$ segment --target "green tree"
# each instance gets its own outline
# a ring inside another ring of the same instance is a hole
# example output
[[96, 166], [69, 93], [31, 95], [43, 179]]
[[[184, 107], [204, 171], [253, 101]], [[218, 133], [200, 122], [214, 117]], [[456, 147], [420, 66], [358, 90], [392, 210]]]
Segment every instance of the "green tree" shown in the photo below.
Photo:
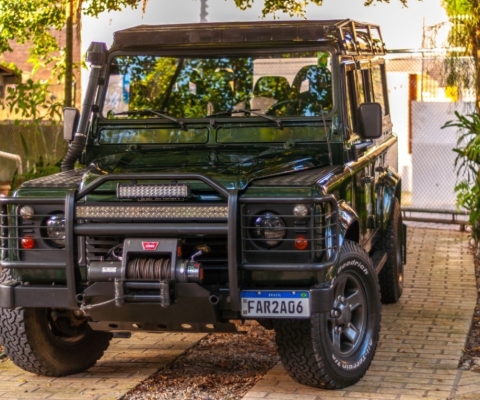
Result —
[[[476, 102], [475, 106], [477, 111], [480, 109], [480, 74], [476, 72], [480, 69], [480, 0], [444, 0], [444, 6], [451, 22], [452, 26], [449, 36], [450, 53], [447, 62], [447, 84], [453, 86], [461, 87], [474, 87]], [[464, 57], [472, 57], [474, 61], [474, 68], [466, 68]]]
[[[291, 16], [300, 16], [305, 17], [305, 13], [306, 7], [310, 4], [320, 6], [323, 4], [323, 0], [263, 0], [264, 2], [262, 10], [262, 16], [272, 15], [275, 16], [278, 12], [285, 13]], [[242, 10], [249, 8], [254, 4], [255, 0], [233, 0], [236, 6]], [[390, 0], [365, 0], [363, 5], [368, 6], [374, 3], [390, 3]], [[409, 0], [397, 0], [401, 3], [406, 6], [408, 1]]]
[[[0, 0], [0, 54], [12, 51], [11, 41], [30, 45], [29, 61], [32, 65], [32, 77], [40, 69], [51, 69], [51, 78], [46, 82], [42, 82], [43, 87], [59, 82], [63, 83], [64, 93], [63, 105], [72, 106], [72, 81], [73, 71], [80, 67], [73, 64], [72, 58], [73, 40], [73, 24], [80, 25], [81, 15], [96, 15], [105, 11], [117, 11], [127, 7], [137, 8], [144, 0], [90, 0], [86, 3], [82, 0]], [[27, 104], [40, 104], [41, 97], [35, 96], [39, 91], [26, 91], [30, 96], [29, 100], [25, 102], [20, 97], [24, 83], [20, 83], [10, 90], [2, 106], [12, 109], [20, 108], [25, 113], [39, 117], [52, 116], [61, 104], [57, 102], [50, 105], [43, 115], [33, 110], [27, 110]], [[67, 43], [62, 47], [56, 38], [56, 32], [66, 29]]]
[[[444, 0], [444, 6], [452, 24], [449, 39], [450, 51], [446, 61], [447, 85], [460, 91], [464, 88], [474, 88], [475, 94], [475, 110], [471, 114], [463, 115], [456, 113], [456, 120], [447, 122], [444, 127], [457, 127], [461, 133], [457, 146], [454, 150], [457, 154], [455, 165], [457, 169], [457, 175], [462, 177], [455, 189], [457, 193], [457, 205], [469, 211], [469, 221], [473, 228], [473, 235], [476, 240], [480, 239], [480, 116], [480, 75], [479, 71], [480, 65], [480, 0]], [[468, 58], [473, 58], [473, 67], [468, 63]]]

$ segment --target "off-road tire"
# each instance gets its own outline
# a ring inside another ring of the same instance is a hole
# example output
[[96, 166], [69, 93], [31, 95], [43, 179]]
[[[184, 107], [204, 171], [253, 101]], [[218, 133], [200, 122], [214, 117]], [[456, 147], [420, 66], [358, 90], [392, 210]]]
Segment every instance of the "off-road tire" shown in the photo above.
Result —
[[403, 230], [400, 206], [398, 199], [395, 198], [392, 209], [391, 215], [385, 230], [375, 243], [375, 249], [388, 253], [386, 262], [378, 276], [380, 286], [381, 300], [384, 304], [395, 303], [400, 299], [403, 291], [404, 269], [402, 253], [402, 242]]
[[[58, 377], [83, 371], [94, 365], [108, 347], [112, 335], [110, 333], [93, 331], [88, 325], [84, 325], [81, 330], [82, 334], [77, 337], [62, 338], [55, 334], [48, 317], [50, 310], [45, 308], [17, 308], [15, 309], [0, 309], [0, 343], [3, 347], [6, 354], [13, 363], [24, 370], [37, 374]], [[3, 270], [0, 282], [10, 280], [11, 276], [8, 270]]]
[[[330, 312], [312, 315], [309, 320], [275, 320], [276, 341], [281, 360], [288, 374], [296, 381], [302, 384], [327, 389], [340, 389], [358, 382], [365, 374], [374, 356], [379, 336], [381, 306], [378, 282], [371, 259], [362, 247], [353, 242], [345, 241], [342, 247], [337, 277], [334, 282], [334, 305]], [[336, 329], [342, 327], [346, 329], [337, 334]], [[354, 328], [358, 330], [358, 335], [354, 338]], [[337, 317], [333, 317], [338, 310]]]

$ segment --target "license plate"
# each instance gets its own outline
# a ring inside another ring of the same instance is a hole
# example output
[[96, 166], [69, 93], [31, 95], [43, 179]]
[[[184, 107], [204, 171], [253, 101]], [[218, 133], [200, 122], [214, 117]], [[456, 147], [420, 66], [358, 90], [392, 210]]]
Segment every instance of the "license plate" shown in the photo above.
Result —
[[285, 291], [241, 291], [242, 316], [251, 318], [255, 317], [284, 318], [310, 318], [310, 293], [307, 291]]

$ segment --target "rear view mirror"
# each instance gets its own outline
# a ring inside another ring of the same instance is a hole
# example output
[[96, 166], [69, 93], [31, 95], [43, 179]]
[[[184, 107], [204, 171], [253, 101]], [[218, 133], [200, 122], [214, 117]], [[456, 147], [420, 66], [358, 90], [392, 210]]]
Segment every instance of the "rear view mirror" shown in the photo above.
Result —
[[68, 141], [72, 141], [78, 125], [80, 114], [78, 109], [71, 107], [64, 107], [64, 139]]
[[359, 106], [358, 112], [360, 125], [359, 128], [361, 137], [365, 139], [375, 139], [379, 138], [382, 134], [382, 109], [380, 103], [364, 103]]

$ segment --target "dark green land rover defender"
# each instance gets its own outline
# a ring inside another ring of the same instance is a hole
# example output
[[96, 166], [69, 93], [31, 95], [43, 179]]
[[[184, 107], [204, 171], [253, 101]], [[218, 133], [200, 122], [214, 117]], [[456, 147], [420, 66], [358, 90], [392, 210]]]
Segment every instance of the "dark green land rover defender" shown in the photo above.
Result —
[[378, 342], [381, 304], [396, 302], [402, 294], [405, 256], [405, 232], [400, 209], [401, 180], [397, 172], [397, 138], [392, 132], [384, 59], [385, 49], [379, 26], [345, 20], [139, 26], [117, 32], [110, 50], [102, 43], [92, 43], [86, 55], [91, 71], [81, 110], [65, 109], [65, 139], [71, 142], [60, 173], [26, 182], [12, 196], [0, 198], [1, 220], [0, 342], [11, 360], [26, 371], [57, 377], [89, 369], [101, 357], [114, 333], [125, 336], [134, 331], [236, 332], [235, 320], [253, 319], [276, 332], [277, 349], [288, 373], [299, 383], [336, 390], [361, 380], [372, 360]]

